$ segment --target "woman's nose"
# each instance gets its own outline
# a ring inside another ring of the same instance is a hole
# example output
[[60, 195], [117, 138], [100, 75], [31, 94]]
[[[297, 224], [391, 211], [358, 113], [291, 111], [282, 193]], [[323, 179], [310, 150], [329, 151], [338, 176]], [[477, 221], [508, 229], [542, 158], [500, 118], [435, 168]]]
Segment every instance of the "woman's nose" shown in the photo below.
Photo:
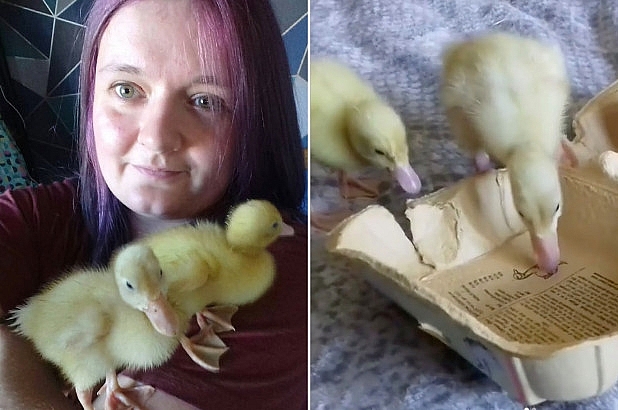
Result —
[[159, 153], [164, 153], [178, 151], [182, 145], [182, 134], [181, 130], [182, 122], [180, 109], [174, 105], [172, 101], [162, 98], [160, 99], [151, 99], [144, 108], [141, 120], [142, 122], [137, 140], [138, 143], [144, 146], [151, 151]]

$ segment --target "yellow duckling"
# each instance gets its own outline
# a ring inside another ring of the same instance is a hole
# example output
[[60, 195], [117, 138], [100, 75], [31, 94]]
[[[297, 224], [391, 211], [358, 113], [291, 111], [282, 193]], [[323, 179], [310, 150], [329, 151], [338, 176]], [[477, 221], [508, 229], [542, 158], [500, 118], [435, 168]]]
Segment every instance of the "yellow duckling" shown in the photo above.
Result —
[[556, 273], [560, 259], [557, 232], [557, 225], [561, 212], [562, 197], [558, 171], [558, 162], [562, 152], [562, 120], [570, 89], [565, 62], [560, 52], [535, 40], [503, 33], [494, 33], [450, 46], [444, 56], [441, 96], [449, 122], [460, 145], [475, 155], [477, 170], [489, 169], [490, 158], [503, 164], [509, 172], [514, 203], [529, 231], [538, 266], [548, 273]]
[[275, 262], [267, 247], [281, 235], [293, 233], [292, 228], [283, 223], [280, 213], [269, 201], [251, 200], [239, 205], [229, 213], [225, 228], [216, 223], [204, 221], [193, 226], [187, 225], [156, 233], [141, 240], [152, 248], [167, 276], [169, 286], [168, 299], [177, 311], [181, 312], [183, 319], [196, 314], [202, 331], [190, 339], [180, 336], [182, 346], [196, 363], [212, 371], [218, 370], [219, 356], [227, 349], [212, 330], [233, 330], [229, 319], [235, 311], [235, 306], [231, 310], [221, 309], [218, 314], [204, 308], [209, 305], [241, 305], [253, 302], [266, 292], [272, 284], [275, 273]]
[[166, 281], [156, 257], [148, 247], [137, 244], [124, 247], [117, 253], [111, 263], [111, 269], [80, 269], [51, 284], [43, 291], [12, 312], [17, 332], [31, 341], [42, 356], [59, 367], [65, 377], [75, 387], [78, 398], [84, 409], [92, 409], [92, 394], [94, 386], [105, 378], [107, 389], [106, 408], [110, 408], [112, 401], [117, 400], [128, 406], [139, 407], [128, 394], [128, 389], [120, 389], [115, 372], [122, 368], [145, 369], [160, 365], [169, 359], [178, 345], [176, 335], [185, 331], [176, 314], [166, 300]]
[[310, 116], [311, 156], [317, 161], [338, 171], [342, 196], [348, 198], [348, 182], [353, 183], [374, 196], [377, 192], [357, 181], [347, 181], [346, 173], [370, 167], [385, 168], [392, 172], [402, 188], [406, 191], [414, 194], [420, 192], [421, 184], [419, 177], [410, 165], [405, 127], [399, 115], [384, 101], [377, 95], [373, 88], [347, 67], [335, 61], [325, 59], [310, 63]]

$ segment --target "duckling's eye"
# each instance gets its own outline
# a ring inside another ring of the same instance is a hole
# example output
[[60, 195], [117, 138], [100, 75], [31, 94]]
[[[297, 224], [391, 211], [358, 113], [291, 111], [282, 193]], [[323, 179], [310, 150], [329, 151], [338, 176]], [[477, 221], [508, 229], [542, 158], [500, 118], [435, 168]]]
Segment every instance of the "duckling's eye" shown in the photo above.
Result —
[[163, 275], [162, 269], [160, 269], [160, 277], [164, 276]]
[[278, 228], [279, 224], [278, 222], [274, 222], [272, 225], [273, 230], [274, 229]]
[[387, 155], [382, 151], [378, 149], [375, 149], [375, 153], [382, 156], [383, 156]]
[[519, 216], [523, 219], [524, 219], [524, 216], [522, 212], [520, 211], [518, 211]]
[[554, 212], [555, 213], [557, 213], [559, 211], [560, 207], [560, 203], [558, 203]]
[[128, 281], [126, 281], [125, 284], [128, 289], [133, 290], [134, 290], [134, 288], [132, 284]]

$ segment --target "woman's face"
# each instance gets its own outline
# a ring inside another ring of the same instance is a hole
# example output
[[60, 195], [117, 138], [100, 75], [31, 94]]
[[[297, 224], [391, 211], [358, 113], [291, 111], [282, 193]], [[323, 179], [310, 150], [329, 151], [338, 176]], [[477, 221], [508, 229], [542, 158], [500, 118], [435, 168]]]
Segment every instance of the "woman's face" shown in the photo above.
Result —
[[173, 219], [194, 217], [215, 203], [221, 196], [229, 183], [233, 169], [231, 124], [231, 91], [226, 86], [227, 80], [218, 77], [215, 70], [203, 70], [195, 34], [196, 30], [188, 0], [140, 0], [123, 7], [111, 19], [101, 38], [96, 71], [93, 111], [93, 123], [96, 153], [103, 177], [113, 194], [131, 210], [141, 215]]

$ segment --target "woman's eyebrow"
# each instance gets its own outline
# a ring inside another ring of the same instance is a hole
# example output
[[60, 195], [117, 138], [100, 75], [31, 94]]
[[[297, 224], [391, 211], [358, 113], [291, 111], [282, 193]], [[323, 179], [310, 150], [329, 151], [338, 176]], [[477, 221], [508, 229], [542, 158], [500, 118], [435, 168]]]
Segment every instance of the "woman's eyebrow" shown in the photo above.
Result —
[[[115, 63], [110, 63], [100, 68], [97, 72], [122, 73], [134, 75], [138, 76], [144, 72], [140, 68], [129, 64]], [[197, 85], [213, 85], [218, 87], [225, 88], [225, 85], [220, 82], [214, 75], [199, 75], [194, 77], [191, 83]]]
[[201, 75], [196, 77], [195, 77], [192, 82], [192, 83], [196, 84], [217, 85], [221, 85], [219, 81], [217, 80], [215, 76], [211, 75]]
[[127, 64], [120, 64], [112, 63], [102, 67], [98, 72], [121, 72], [129, 74], [138, 75], [142, 73], [142, 70], [138, 67]]

